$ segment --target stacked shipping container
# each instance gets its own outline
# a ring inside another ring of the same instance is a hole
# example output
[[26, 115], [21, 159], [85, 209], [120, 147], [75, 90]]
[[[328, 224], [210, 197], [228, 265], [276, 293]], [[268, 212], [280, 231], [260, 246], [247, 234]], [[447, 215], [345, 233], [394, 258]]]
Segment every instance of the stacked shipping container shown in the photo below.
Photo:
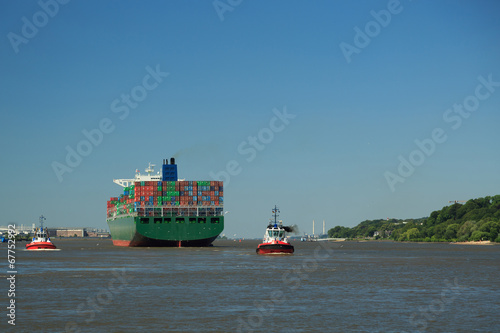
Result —
[[136, 213], [140, 216], [151, 216], [158, 215], [158, 208], [162, 208], [160, 211], [162, 215], [166, 212], [179, 214], [179, 208], [186, 208], [191, 211], [195, 208], [222, 208], [215, 211], [219, 212], [222, 211], [223, 201], [223, 181], [138, 181], [129, 187], [125, 187], [123, 195], [119, 197], [112, 197], [107, 203], [107, 216], [110, 217], [118, 215]]

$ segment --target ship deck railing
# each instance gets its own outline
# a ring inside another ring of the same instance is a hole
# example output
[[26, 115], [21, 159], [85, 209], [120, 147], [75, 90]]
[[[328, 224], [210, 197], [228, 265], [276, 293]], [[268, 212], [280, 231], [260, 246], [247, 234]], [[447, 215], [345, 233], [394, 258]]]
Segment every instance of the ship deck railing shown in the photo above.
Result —
[[159, 206], [151, 207], [145, 206], [147, 207], [136, 207], [133, 212], [120, 212], [125, 209], [120, 207], [115, 207], [108, 209], [107, 218], [112, 220], [118, 218], [143, 216], [147, 217], [151, 216], [158, 217], [167, 217], [190, 216], [223, 216], [223, 207], [219, 206], [178, 206], [174, 207], [170, 206]]

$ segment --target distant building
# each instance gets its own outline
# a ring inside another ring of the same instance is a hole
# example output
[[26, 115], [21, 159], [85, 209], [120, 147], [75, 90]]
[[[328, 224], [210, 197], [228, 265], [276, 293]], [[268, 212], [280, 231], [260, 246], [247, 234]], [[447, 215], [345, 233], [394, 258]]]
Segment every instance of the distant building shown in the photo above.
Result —
[[[92, 237], [109, 238], [110, 236], [109, 232], [105, 229], [89, 228], [47, 228], [49, 238], [50, 237], [76, 237]], [[35, 223], [34, 225], [30, 227], [22, 225], [18, 227], [16, 225], [16, 234], [34, 235]], [[0, 226], [0, 235], [7, 235], [8, 230], [8, 226]]]
[[103, 229], [89, 228], [48, 228], [49, 237], [95, 237], [106, 238], [110, 237], [110, 233]]
[[49, 237], [86, 237], [87, 235], [85, 228], [48, 228]]
[[96, 231], [88, 231], [87, 234], [88, 237], [94, 237], [105, 238], [109, 238], [110, 236], [109, 232], [103, 231], [104, 232]]

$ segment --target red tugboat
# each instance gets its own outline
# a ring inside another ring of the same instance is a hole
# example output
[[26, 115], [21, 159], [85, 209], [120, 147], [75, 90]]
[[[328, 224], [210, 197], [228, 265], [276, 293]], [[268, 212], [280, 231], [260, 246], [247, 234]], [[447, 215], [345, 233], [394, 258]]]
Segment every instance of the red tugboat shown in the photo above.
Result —
[[273, 213], [274, 223], [272, 219], [266, 230], [263, 242], [259, 244], [256, 250], [256, 254], [293, 254], [294, 248], [289, 242], [286, 233], [292, 231], [292, 228], [287, 226], [283, 226], [281, 221], [277, 221], [279, 210], [276, 206], [272, 211]]
[[41, 226], [39, 230], [38, 227], [35, 231], [35, 236], [33, 237], [32, 242], [26, 245], [26, 249], [29, 250], [51, 250], [56, 249], [56, 247], [50, 240], [47, 233], [47, 228], [43, 229], [43, 222], [46, 218], [41, 215], [39, 221], [40, 219], [40, 224]]

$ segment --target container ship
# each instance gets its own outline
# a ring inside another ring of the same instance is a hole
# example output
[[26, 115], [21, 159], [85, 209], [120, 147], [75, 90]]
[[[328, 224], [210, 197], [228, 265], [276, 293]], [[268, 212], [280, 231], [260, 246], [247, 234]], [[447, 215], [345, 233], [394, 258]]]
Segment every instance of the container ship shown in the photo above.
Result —
[[134, 179], [115, 179], [112, 181], [125, 189], [119, 197], [112, 197], [107, 202], [107, 221], [114, 246], [123, 246], [166, 247], [210, 246], [222, 231], [224, 227], [223, 192], [223, 181], [194, 181], [178, 180], [175, 159], [171, 157], [169, 165], [168, 159], [163, 160], [162, 171], [154, 174], [154, 166], [150, 162], [145, 174], [141, 174], [138, 169]]

